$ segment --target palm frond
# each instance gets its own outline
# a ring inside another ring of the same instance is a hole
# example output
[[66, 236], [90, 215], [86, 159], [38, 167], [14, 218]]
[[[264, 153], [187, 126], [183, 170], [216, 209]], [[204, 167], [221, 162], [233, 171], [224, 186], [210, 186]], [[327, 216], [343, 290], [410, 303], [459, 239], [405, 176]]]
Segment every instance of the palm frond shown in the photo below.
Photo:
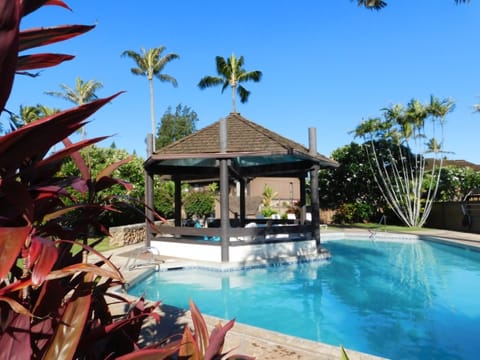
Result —
[[168, 82], [170, 83], [175, 87], [177, 87], [178, 84], [176, 79], [173, 77], [167, 74], [157, 74], [155, 75], [160, 81], [164, 82]]
[[262, 72], [260, 71], [252, 71], [248, 72], [244, 72], [239, 75], [238, 82], [251, 81], [258, 82], [260, 81], [262, 76]]
[[388, 5], [387, 4], [385, 1], [379, 0], [357, 0], [357, 2], [358, 6], [362, 6], [368, 9], [373, 10], [380, 10]]
[[220, 77], [210, 76], [206, 76], [202, 78], [198, 84], [198, 87], [201, 89], [205, 89], [205, 88], [217, 86], [223, 83], [224, 81], [224, 79]]
[[239, 85], [237, 88], [237, 92], [240, 98], [240, 100], [242, 103], [246, 103], [248, 100], [250, 93], [250, 91], [246, 90], [243, 86]]

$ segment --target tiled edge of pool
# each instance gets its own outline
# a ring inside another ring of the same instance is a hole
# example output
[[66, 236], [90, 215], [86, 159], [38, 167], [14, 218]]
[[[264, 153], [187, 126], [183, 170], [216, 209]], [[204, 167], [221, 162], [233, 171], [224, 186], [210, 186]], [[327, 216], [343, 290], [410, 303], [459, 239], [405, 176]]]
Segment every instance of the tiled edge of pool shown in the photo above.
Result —
[[321, 261], [327, 261], [331, 258], [331, 254], [327, 250], [323, 249], [319, 254], [306, 254], [293, 257], [277, 258], [269, 260], [261, 260], [249, 261], [238, 263], [214, 263], [189, 260], [184, 261], [180, 259], [172, 261], [167, 261], [160, 263], [157, 267], [140, 269], [134, 270], [138, 273], [134, 276], [130, 276], [125, 285], [126, 289], [140, 282], [153, 273], [157, 271], [163, 272], [167, 271], [188, 270], [192, 270], [197, 269], [209, 271], [222, 272], [241, 271], [253, 269], [272, 267], [300, 264]]
[[480, 245], [478, 242], [470, 243], [466, 242], [468, 241], [457, 240], [453, 240], [451, 239], [434, 236], [419, 236], [420, 240], [438, 243], [450, 246], [453, 246], [461, 248], [469, 251], [473, 251], [480, 252]]

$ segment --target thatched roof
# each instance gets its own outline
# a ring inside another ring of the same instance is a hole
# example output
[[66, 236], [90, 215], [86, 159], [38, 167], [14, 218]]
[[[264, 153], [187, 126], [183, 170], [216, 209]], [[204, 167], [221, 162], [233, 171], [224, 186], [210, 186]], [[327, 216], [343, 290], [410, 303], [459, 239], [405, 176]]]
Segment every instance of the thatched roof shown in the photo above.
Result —
[[311, 154], [308, 148], [246, 119], [237, 113], [231, 113], [225, 118], [227, 126], [227, 142], [226, 151], [220, 151], [220, 120], [211, 125], [160, 149], [150, 156], [145, 163], [145, 168], [152, 173], [185, 179], [193, 179], [218, 176], [217, 159], [231, 159], [230, 167], [234, 175], [241, 177], [274, 176], [295, 176], [308, 170], [314, 163], [322, 166], [337, 167], [338, 163], [318, 153]]

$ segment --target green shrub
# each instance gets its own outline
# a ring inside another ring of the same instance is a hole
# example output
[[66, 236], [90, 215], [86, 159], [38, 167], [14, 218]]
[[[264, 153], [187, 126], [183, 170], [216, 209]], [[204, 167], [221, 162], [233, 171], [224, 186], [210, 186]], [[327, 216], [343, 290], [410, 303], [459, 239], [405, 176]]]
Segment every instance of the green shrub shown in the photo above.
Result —
[[184, 199], [183, 204], [187, 217], [191, 217], [195, 215], [202, 218], [212, 215], [214, 213], [214, 209], [215, 199], [213, 194], [209, 191], [192, 191], [188, 192]]
[[263, 217], [268, 218], [275, 214], [278, 214], [278, 211], [275, 210], [270, 207], [265, 207], [261, 209], [261, 213]]
[[333, 217], [333, 222], [339, 224], [349, 224], [369, 221], [373, 217], [375, 213], [375, 208], [371, 205], [363, 203], [346, 203], [341, 205], [336, 211]]

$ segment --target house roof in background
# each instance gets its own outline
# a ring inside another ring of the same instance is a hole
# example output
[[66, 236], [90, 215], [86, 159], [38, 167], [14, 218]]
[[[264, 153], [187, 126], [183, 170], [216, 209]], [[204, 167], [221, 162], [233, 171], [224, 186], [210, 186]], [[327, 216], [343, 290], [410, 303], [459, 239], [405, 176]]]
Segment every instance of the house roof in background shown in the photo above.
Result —
[[[480, 171], [480, 165], [466, 161], [467, 160], [455, 160], [443, 159], [442, 165], [443, 167], [450, 166], [461, 168], [463, 167], [467, 167], [472, 169], [476, 171]], [[430, 159], [426, 159], [426, 169], [431, 170], [433, 162], [433, 159], [428, 158]]]

